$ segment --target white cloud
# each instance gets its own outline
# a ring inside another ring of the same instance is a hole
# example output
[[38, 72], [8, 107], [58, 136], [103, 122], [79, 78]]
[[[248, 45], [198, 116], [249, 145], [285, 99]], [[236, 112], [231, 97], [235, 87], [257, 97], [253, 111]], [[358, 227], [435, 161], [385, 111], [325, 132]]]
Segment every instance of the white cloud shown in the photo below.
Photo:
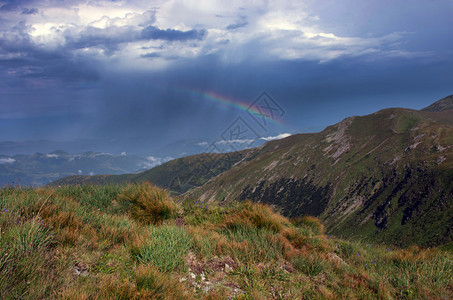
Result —
[[[113, 154], [104, 152], [99, 152], [101, 153], [95, 153], [94, 156], [110, 156], [110, 157], [114, 156]], [[122, 156], [121, 154], [120, 156]]]
[[246, 144], [255, 142], [257, 140], [251, 139], [234, 139], [232, 140], [221, 140], [216, 142], [216, 144], [222, 145], [235, 143], [240, 144]]
[[276, 140], [285, 138], [289, 136], [291, 136], [291, 134], [287, 133], [284, 133], [280, 134], [276, 136], [263, 137], [259, 139], [266, 141]]
[[208, 142], [201, 142], [197, 143], [198, 146], [205, 147], [208, 145]]
[[147, 159], [150, 162], [144, 162], [142, 166], [143, 169], [149, 169], [157, 166], [169, 161], [173, 159], [173, 158], [168, 156], [164, 158], [151, 156], [148, 156]]
[[164, 162], [172, 160], [173, 158], [169, 156], [162, 158], [160, 157], [148, 156], [147, 159], [148, 160], [152, 162]]
[[161, 160], [161, 158], [152, 156], [148, 156], [147, 159], [148, 160], [152, 162], [157, 162]]
[[[236, 0], [226, 2], [218, 0], [197, 1], [169, 0], [150, 3], [146, 1], [121, 1], [73, 2], [67, 7], [44, 7], [40, 10], [40, 2], [35, 2], [40, 14], [21, 16], [29, 27], [29, 33], [36, 45], [40, 47], [65, 47], [70, 42], [78, 41], [90, 29], [104, 30], [103, 35], [113, 43], [120, 43], [113, 58], [121, 65], [147, 68], [165, 65], [176, 58], [189, 58], [216, 53], [220, 54], [230, 61], [246, 59], [250, 57], [265, 57], [279, 59], [306, 59], [324, 61], [347, 55], [362, 55], [370, 51], [386, 53], [382, 48], [401, 39], [403, 35], [396, 33], [370, 38], [347, 36], [323, 28], [323, 19], [313, 13], [312, 3], [307, 1], [257, 1], [246, 3]], [[143, 28], [150, 25], [163, 29], [186, 31], [191, 30], [207, 30], [207, 35], [203, 41], [172, 41], [127, 39], [123, 37], [139, 34]], [[99, 55], [108, 59], [113, 54], [88, 43], [84, 49], [65, 49], [71, 51]], [[250, 50], [250, 42], [255, 44], [253, 54]], [[391, 49], [395, 51], [402, 49]]]
[[46, 157], [49, 158], [57, 158], [60, 156], [56, 154], [46, 154]]
[[[90, 26], [102, 25], [102, 20], [109, 20], [113, 19], [119, 21], [132, 18], [132, 16], [136, 14], [141, 12], [141, 8], [134, 8], [130, 6], [125, 3], [118, 5], [112, 5], [112, 2], [101, 4], [103, 3], [94, 4], [93, 6], [93, 2], [87, 4], [82, 4], [77, 7], [78, 15], [82, 23], [83, 24], [92, 25]], [[105, 25], [106, 25], [110, 22], [108, 21]], [[122, 24], [128, 24], [126, 22]]]
[[3, 164], [11, 164], [15, 162], [16, 160], [12, 158], [0, 158], [0, 165]]

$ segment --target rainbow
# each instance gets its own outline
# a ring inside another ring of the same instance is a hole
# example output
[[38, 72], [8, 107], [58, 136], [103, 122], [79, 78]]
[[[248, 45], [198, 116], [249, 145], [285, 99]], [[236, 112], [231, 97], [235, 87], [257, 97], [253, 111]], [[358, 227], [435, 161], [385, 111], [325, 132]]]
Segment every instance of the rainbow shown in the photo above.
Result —
[[269, 116], [263, 113], [254, 107], [249, 108], [250, 104], [245, 102], [234, 99], [227, 97], [215, 92], [211, 91], [203, 91], [192, 89], [182, 88], [177, 89], [182, 92], [187, 93], [195, 97], [204, 99], [208, 100], [213, 103], [221, 104], [220, 108], [224, 109], [229, 108], [233, 108], [239, 111], [243, 111], [244, 112], [253, 114], [260, 117], [263, 117], [267, 122], [281, 126], [283, 125], [282, 121], [276, 117], [272, 118]]

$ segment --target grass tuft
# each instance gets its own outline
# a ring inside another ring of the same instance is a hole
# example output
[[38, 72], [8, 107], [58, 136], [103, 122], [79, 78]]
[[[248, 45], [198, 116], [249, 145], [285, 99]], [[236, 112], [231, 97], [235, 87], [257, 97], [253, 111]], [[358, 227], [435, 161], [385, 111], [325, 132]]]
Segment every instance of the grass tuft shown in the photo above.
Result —
[[151, 264], [157, 267], [161, 272], [168, 272], [176, 270], [184, 270], [185, 266], [185, 259], [193, 244], [193, 241], [190, 235], [182, 228], [174, 226], [163, 226], [159, 227], [150, 227], [149, 230], [150, 241], [144, 246], [142, 248], [135, 251], [136, 258], [140, 263]]
[[148, 183], [144, 183], [140, 184], [132, 184], [124, 191], [118, 195], [118, 200], [127, 202], [130, 206], [131, 214], [133, 218], [145, 224], [160, 224], [165, 220], [171, 218], [176, 212], [176, 207], [172, 200], [170, 199], [167, 191], [151, 185]]
[[289, 220], [282, 216], [272, 211], [270, 207], [266, 205], [258, 203], [254, 203], [250, 201], [246, 201], [242, 203], [225, 218], [224, 223], [226, 228], [233, 229], [236, 227], [250, 226], [254, 226], [258, 228], [268, 229], [274, 232], [279, 232], [290, 224]]
[[177, 280], [166, 274], [162, 273], [156, 268], [152, 266], [146, 265], [140, 265], [136, 270], [135, 275], [136, 287], [139, 292], [141, 297], [149, 299], [188, 299], [189, 295], [184, 291], [184, 289]]
[[221, 233], [227, 238], [227, 242], [221, 246], [221, 254], [229, 255], [240, 262], [244, 263], [251, 262], [257, 263], [282, 259], [284, 247], [280, 240], [275, 236], [272, 231], [268, 229], [245, 226], [237, 226], [234, 228], [225, 230]]
[[314, 234], [316, 235], [320, 235], [325, 233], [325, 229], [323, 224], [322, 223], [318, 218], [311, 216], [303, 216], [305, 217], [300, 217], [293, 219], [293, 223], [297, 226], [304, 227], [311, 229]]

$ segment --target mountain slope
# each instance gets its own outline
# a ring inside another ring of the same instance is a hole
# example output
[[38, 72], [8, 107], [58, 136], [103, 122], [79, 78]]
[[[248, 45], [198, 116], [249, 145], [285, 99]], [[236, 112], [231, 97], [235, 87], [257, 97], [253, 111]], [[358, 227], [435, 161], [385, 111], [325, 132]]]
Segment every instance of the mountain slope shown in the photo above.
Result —
[[453, 94], [442, 99], [437, 101], [429, 106], [421, 110], [424, 110], [422, 111], [439, 112], [449, 110], [453, 110]]
[[367, 116], [348, 118], [315, 134], [298, 134], [285, 139], [271, 142], [256, 150], [255, 157], [212, 179], [206, 184], [189, 192], [203, 200], [227, 201], [248, 199], [275, 205], [287, 216], [314, 215], [321, 218], [330, 233], [347, 237], [360, 235], [365, 238], [405, 245], [413, 243], [428, 245], [453, 241], [453, 111], [441, 109], [437, 112], [393, 108], [383, 110]]

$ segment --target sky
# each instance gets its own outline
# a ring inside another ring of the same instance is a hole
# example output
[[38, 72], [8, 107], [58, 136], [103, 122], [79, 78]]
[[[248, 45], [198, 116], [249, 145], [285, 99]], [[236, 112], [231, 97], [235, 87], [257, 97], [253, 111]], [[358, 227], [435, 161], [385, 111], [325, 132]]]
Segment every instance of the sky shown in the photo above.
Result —
[[98, 143], [86, 143], [86, 149], [115, 144], [114, 151], [144, 152], [182, 140], [197, 140], [207, 144], [212, 140], [259, 139], [266, 140], [300, 132], [318, 131], [349, 116], [368, 114], [387, 107], [403, 107], [419, 109], [453, 93], [453, 0], [372, 0], [226, 1], [134, 0], [128, 1], [0, 0], [0, 141], [52, 140], [65, 141], [92, 140]]

